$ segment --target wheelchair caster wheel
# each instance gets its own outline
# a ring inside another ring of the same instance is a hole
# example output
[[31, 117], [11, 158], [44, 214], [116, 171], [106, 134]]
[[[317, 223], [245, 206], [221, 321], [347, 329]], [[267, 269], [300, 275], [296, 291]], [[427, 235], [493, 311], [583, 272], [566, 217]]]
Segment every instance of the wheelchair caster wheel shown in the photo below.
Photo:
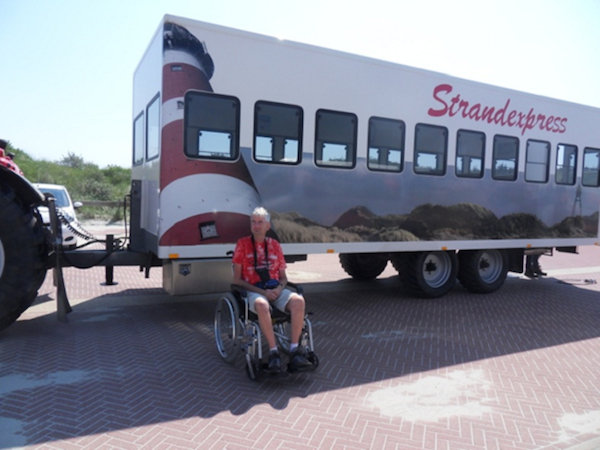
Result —
[[254, 381], [259, 379], [262, 369], [262, 364], [254, 357], [246, 354], [246, 365], [245, 367], [247, 376]]
[[316, 370], [319, 365], [319, 360], [317, 356], [314, 352], [309, 352], [309, 354], [307, 356], [308, 361], [312, 364], [312, 370]]

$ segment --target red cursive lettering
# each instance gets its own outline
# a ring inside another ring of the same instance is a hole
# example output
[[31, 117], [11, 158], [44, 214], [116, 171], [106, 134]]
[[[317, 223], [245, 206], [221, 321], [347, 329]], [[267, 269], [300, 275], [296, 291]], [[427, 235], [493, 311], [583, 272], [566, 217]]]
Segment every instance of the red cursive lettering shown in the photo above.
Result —
[[507, 99], [505, 104], [499, 109], [495, 106], [486, 106], [479, 103], [471, 103], [457, 94], [447, 101], [446, 99], [453, 91], [453, 87], [448, 84], [440, 84], [433, 89], [433, 99], [440, 104], [438, 108], [428, 108], [428, 115], [435, 117], [441, 117], [446, 115], [453, 117], [459, 114], [466, 119], [496, 124], [504, 127], [519, 128], [523, 136], [527, 130], [537, 129], [553, 133], [566, 133], [568, 118], [538, 113], [532, 108], [527, 112], [511, 109], [511, 99]]
[[452, 90], [452, 86], [446, 84], [442, 84], [437, 86], [434, 90], [433, 96], [438, 102], [442, 103], [444, 107], [439, 110], [435, 110], [431, 107], [428, 111], [428, 115], [435, 117], [440, 117], [446, 114], [448, 110], [448, 106], [446, 102], [441, 98], [439, 96], [440, 93], [450, 93]]

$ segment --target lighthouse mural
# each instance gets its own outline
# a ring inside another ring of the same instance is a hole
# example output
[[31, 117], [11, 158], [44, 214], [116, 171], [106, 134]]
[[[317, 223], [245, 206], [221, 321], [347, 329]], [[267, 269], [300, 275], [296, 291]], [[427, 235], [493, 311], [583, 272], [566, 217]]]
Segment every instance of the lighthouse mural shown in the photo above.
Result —
[[186, 92], [195, 91], [213, 92], [210, 81], [216, 69], [215, 64], [204, 43], [182, 26], [168, 22], [164, 24], [163, 35], [162, 108], [161, 158], [160, 163], [160, 209], [159, 246], [184, 246], [204, 244], [234, 243], [241, 237], [248, 234], [249, 226], [248, 218], [255, 207], [261, 205], [261, 200], [244, 160], [240, 157], [225, 164], [188, 157], [184, 152], [184, 113]]

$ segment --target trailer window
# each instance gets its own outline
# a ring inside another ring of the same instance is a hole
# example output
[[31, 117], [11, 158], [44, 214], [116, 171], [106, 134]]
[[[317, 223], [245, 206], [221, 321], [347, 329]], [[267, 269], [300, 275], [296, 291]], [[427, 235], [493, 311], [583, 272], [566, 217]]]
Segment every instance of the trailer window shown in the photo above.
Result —
[[405, 125], [402, 121], [390, 119], [371, 117], [369, 121], [368, 144], [368, 156], [367, 165], [369, 169], [373, 170], [399, 172], [403, 170], [404, 150]]
[[584, 148], [583, 166], [583, 170], [582, 183], [585, 186], [596, 187], [600, 186], [600, 149], [590, 148]]
[[549, 142], [533, 140], [527, 140], [525, 172], [525, 180], [531, 182], [546, 183], [548, 180], [550, 146]]
[[576, 181], [577, 153], [577, 147], [573, 145], [559, 144], [557, 147], [556, 169], [555, 180], [557, 184], [574, 185]]
[[254, 159], [259, 162], [273, 162], [285, 164], [297, 164], [301, 162], [302, 146], [303, 110], [297, 106], [260, 101], [255, 104], [254, 130]]
[[134, 121], [133, 128], [133, 166], [138, 165], [143, 163], [144, 157], [144, 116], [142, 111]]
[[239, 119], [240, 104], [238, 99], [234, 97], [214, 94], [214, 93], [189, 91], [185, 96], [184, 123], [184, 152], [188, 157], [213, 159], [232, 160], [237, 159], [239, 154]]
[[518, 155], [519, 139], [515, 137], [496, 135], [494, 139], [493, 147], [492, 178], [496, 180], [513, 181], [517, 179], [518, 167]]
[[156, 158], [159, 154], [160, 130], [160, 110], [159, 95], [157, 95], [151, 102], [147, 108], [146, 117], [146, 159], [149, 160]]
[[417, 124], [415, 128], [415, 138], [414, 159], [413, 163], [415, 173], [434, 175], [444, 175], [446, 171], [447, 139], [448, 133], [445, 127], [423, 124]]
[[477, 178], [483, 178], [485, 148], [485, 133], [466, 130], [459, 130], [457, 133], [456, 156], [455, 172], [458, 177]]
[[341, 112], [322, 110], [318, 110], [316, 116], [315, 164], [322, 167], [353, 168], [355, 165], [356, 153], [357, 125], [358, 121], [355, 114]]

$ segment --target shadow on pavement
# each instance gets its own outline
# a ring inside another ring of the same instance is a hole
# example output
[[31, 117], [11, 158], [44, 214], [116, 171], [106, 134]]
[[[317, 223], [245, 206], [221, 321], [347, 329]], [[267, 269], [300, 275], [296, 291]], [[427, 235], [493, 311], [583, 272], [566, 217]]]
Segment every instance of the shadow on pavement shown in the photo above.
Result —
[[27, 320], [26, 316], [0, 334], [0, 436], [0, 448], [36, 444], [197, 417], [212, 417], [227, 412], [237, 417], [264, 403], [276, 410], [283, 410], [295, 399], [387, 380], [415, 373], [600, 337], [600, 293], [549, 279], [531, 281], [512, 277], [498, 293], [475, 296], [457, 285], [451, 293], [440, 299], [424, 300], [407, 296], [394, 279], [344, 285], [357, 288], [325, 292], [307, 284], [307, 299], [312, 318], [320, 367], [316, 372], [250, 381], [245, 375], [242, 354], [233, 365], [225, 364], [216, 351], [213, 334], [214, 300], [188, 301], [173, 300], [149, 305], [118, 305], [101, 297], [72, 313], [69, 324], [57, 323], [54, 313]]

